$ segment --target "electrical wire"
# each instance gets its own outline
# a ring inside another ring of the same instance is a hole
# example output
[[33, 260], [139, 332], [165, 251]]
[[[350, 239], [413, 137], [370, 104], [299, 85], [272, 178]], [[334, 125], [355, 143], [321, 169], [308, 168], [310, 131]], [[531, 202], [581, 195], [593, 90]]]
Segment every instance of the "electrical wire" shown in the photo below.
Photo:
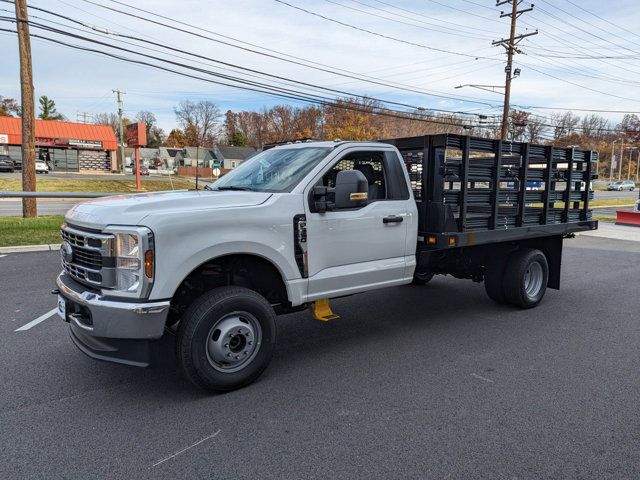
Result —
[[[32, 37], [55, 43], [76, 49], [107, 56], [119, 60], [137, 64], [165, 71], [171, 73], [224, 86], [263, 93], [275, 96], [302, 101], [309, 103], [327, 106], [337, 106], [350, 110], [408, 120], [462, 127], [467, 126], [467, 123], [448, 121], [442, 117], [434, 117], [415, 112], [409, 112], [377, 107], [367, 108], [346, 99], [323, 98], [317, 95], [304, 94], [304, 92], [284, 91], [248, 82], [242, 82], [250, 85], [238, 85], [202, 77], [188, 73], [169, 69], [159, 65], [88, 47], [72, 44], [38, 34], [32, 33]], [[143, 54], [124, 49], [125, 51], [147, 58], [185, 68], [211, 74], [211, 73], [201, 69], [196, 69], [170, 60]], [[34, 22], [28, 22], [34, 27], [73, 37], [81, 37], [74, 34], [65, 33]], [[89, 38], [87, 41], [109, 47], [110, 45]], [[14, 30], [0, 29], [5, 32], [18, 33]], [[124, 50], [119, 46], [110, 46], [115, 49]]]
[[[118, 9], [90, 0], [80, 0], [86, 3], [150, 23], [168, 28], [200, 38], [212, 41], [260, 55], [336, 75], [357, 80], [368, 83], [385, 86], [399, 90], [425, 95], [438, 96], [452, 100], [482, 104], [486, 104], [485, 100], [481, 98], [457, 95], [452, 95], [433, 90], [419, 90], [393, 82], [380, 82], [378, 79], [347, 70], [323, 64], [262, 47], [256, 47], [267, 51], [265, 52], [237, 45], [182, 28]], [[109, 0], [110, 2], [126, 6], [134, 10], [142, 12], [148, 15], [169, 20], [175, 23], [241, 43], [253, 45], [228, 36], [216, 33], [204, 28], [196, 26], [127, 4], [118, 0]], [[495, 61], [502, 61], [494, 57], [479, 57], [463, 54], [470, 58], [485, 58]], [[10, 0], [0, 0], [10, 4]]]

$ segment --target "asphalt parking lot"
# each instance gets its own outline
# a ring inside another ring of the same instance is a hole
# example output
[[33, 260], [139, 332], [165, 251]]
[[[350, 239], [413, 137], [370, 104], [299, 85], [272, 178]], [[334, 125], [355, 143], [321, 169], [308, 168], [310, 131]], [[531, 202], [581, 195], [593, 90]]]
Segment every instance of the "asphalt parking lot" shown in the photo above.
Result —
[[205, 395], [182, 379], [169, 354], [163, 364], [146, 370], [96, 362], [87, 358], [72, 345], [65, 323], [54, 315], [26, 329], [15, 331], [55, 308], [55, 298], [50, 293], [58, 268], [58, 254], [49, 252], [12, 254], [0, 258], [0, 334], [4, 336], [0, 353], [0, 478], [357, 478], [640, 479], [640, 301], [640, 243], [581, 236], [566, 243], [561, 291], [550, 291], [539, 308], [525, 311], [497, 305], [486, 298], [482, 285], [441, 277], [424, 287], [407, 286], [367, 293], [335, 301], [334, 308], [343, 318], [324, 325], [302, 312], [280, 317], [278, 347], [272, 365], [254, 385], [225, 395]]

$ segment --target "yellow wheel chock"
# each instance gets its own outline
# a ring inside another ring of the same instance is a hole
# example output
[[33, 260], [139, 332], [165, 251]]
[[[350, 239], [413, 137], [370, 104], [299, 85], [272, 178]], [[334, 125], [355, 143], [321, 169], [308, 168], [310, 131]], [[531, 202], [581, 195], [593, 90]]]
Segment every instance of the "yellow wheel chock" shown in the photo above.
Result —
[[321, 321], [325, 321], [335, 320], [340, 318], [340, 316], [333, 313], [330, 307], [328, 298], [325, 298], [314, 301], [309, 307], [310, 312], [315, 319]]

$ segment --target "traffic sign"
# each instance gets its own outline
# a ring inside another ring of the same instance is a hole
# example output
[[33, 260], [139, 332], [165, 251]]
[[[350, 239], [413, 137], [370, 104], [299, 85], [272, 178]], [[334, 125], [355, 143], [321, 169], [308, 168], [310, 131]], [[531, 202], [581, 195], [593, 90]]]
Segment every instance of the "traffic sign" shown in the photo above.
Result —
[[214, 168], [213, 170], [213, 174], [215, 177], [219, 177], [221, 172], [222, 171], [218, 168]]

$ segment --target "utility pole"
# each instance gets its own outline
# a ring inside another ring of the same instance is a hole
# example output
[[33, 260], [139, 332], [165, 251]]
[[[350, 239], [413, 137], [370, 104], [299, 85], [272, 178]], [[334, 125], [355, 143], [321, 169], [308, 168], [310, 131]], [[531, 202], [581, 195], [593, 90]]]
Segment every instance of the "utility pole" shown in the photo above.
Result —
[[506, 49], [507, 55], [507, 63], [505, 69], [506, 78], [505, 81], [505, 90], [503, 112], [501, 134], [501, 139], [506, 141], [508, 132], [510, 105], [511, 82], [513, 78], [513, 57], [514, 53], [521, 53], [517, 46], [520, 41], [525, 38], [537, 34], [537, 31], [526, 34], [516, 35], [516, 26], [517, 18], [522, 14], [533, 10], [533, 4], [528, 8], [517, 10], [523, 0], [503, 0], [497, 1], [496, 6], [511, 4], [512, 8], [510, 13], [501, 12], [500, 18], [511, 17], [510, 35], [508, 39], [503, 39], [492, 42], [493, 46], [501, 45]]
[[612, 143], [611, 155], [610, 170], [609, 183], [611, 183], [613, 178], [614, 164], [615, 157], [614, 150], [615, 144], [620, 140], [614, 140]]
[[123, 116], [123, 104], [122, 95], [127, 93], [118, 89], [114, 89], [113, 92], [116, 93], [117, 99], [118, 108], [119, 124], [118, 126], [119, 130], [120, 148], [121, 166], [121, 170], [124, 174], [125, 154], [125, 146], [124, 148], [125, 141], [124, 137]]
[[[34, 192], [36, 188], [35, 155], [35, 134], [34, 129], [35, 123], [32, 63], [27, 4], [26, 0], [15, 0], [15, 6], [20, 63], [21, 99], [22, 121], [22, 187], [24, 192]], [[35, 198], [22, 198], [23, 218], [32, 218], [37, 217], [37, 204]]]
[[89, 121], [88, 123], [87, 119], [92, 120], [93, 116], [90, 112], [77, 112], [76, 117], [76, 121], [86, 124], [91, 122]]
[[621, 145], [620, 154], [620, 160], [618, 176], [618, 181], [622, 180], [621, 179], [622, 171], [622, 166], [624, 159], [624, 138]]

